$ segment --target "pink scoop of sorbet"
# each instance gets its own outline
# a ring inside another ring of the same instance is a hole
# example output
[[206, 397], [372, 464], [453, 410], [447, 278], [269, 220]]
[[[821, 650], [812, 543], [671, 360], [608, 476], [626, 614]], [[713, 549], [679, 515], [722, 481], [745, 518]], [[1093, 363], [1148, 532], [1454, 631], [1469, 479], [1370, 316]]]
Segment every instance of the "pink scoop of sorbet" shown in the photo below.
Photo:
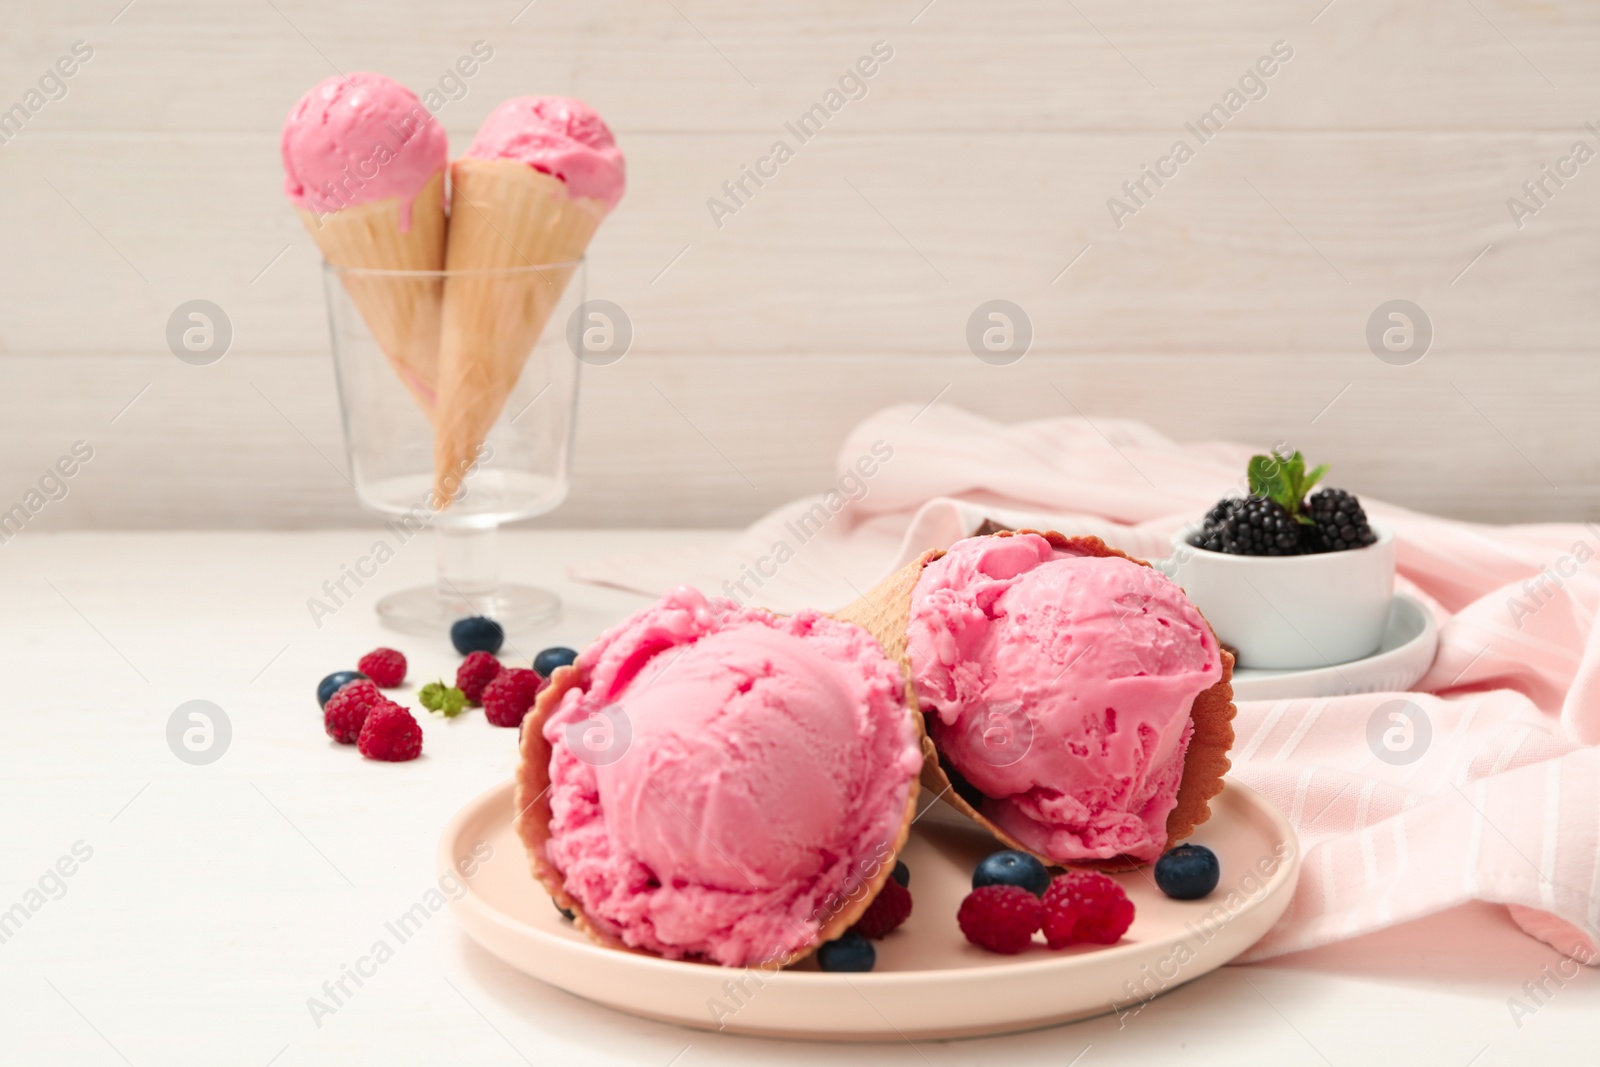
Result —
[[913, 594], [909, 633], [915, 685], [934, 740], [947, 761], [986, 797], [981, 812], [1031, 850], [1058, 863], [1127, 855], [1146, 862], [1158, 858], [1166, 844], [1166, 820], [1174, 806], [1192, 726], [1190, 713], [1195, 697], [1220, 679], [1220, 652], [1213, 633], [1179, 588], [1160, 572], [1123, 559], [1060, 554], [1040, 535], [964, 539], [925, 568]]
[[409, 205], [432, 177], [448, 165], [447, 132], [408, 88], [380, 74], [360, 72], [326, 79], [307, 92], [290, 111], [282, 129], [281, 150], [285, 173], [284, 192], [297, 207], [321, 214], [395, 197], [406, 207], [402, 229], [409, 229]]
[[615, 207], [625, 190], [625, 162], [609, 128], [596, 112], [581, 100], [563, 97], [512, 97], [495, 108], [482, 124], [467, 154], [471, 159], [514, 159], [565, 182], [571, 197], [589, 197], [603, 201], [608, 212]]
[[702, 959], [729, 966], [773, 965], [814, 943], [823, 924], [890, 859], [921, 760], [916, 731], [903, 702], [903, 678], [867, 632], [807, 610], [785, 619], [681, 587], [603, 635], [579, 657], [580, 686], [568, 692], [543, 729], [553, 749], [550, 764], [552, 817], [546, 855], [591, 920], [625, 944], [671, 958]]

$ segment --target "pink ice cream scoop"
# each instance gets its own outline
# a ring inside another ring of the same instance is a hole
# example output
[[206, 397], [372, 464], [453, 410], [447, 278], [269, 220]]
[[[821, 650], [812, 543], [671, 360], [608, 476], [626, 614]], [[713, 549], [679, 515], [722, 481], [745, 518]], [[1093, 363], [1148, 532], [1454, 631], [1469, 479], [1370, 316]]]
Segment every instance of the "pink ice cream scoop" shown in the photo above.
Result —
[[681, 587], [608, 632], [578, 657], [579, 680], [544, 723], [543, 736], [550, 745], [550, 823], [545, 855], [592, 924], [627, 945], [667, 957], [737, 966], [776, 965], [814, 945], [822, 929], [867, 881], [892, 862], [921, 762], [916, 725], [904, 703], [904, 678], [867, 632], [811, 611], [781, 618]]
[[1189, 716], [1196, 696], [1221, 679], [1221, 657], [1215, 635], [1181, 590], [1159, 571], [1119, 557], [1076, 556], [1059, 552], [1037, 534], [965, 539], [925, 567], [913, 593], [908, 634], [915, 686], [941, 757], [985, 797], [978, 810], [1028, 849], [1059, 864], [1124, 856], [1147, 862], [1157, 859], [1166, 845], [1166, 819], [1174, 808], [1193, 725]]
[[393, 197], [408, 205], [431, 179], [448, 165], [447, 133], [412, 92], [399, 83], [376, 73], [361, 72], [328, 78], [311, 89], [297, 102], [284, 123], [281, 139], [286, 194], [296, 207], [322, 214]]
[[587, 197], [603, 201], [607, 212], [614, 208], [625, 190], [625, 162], [609, 128], [596, 112], [581, 100], [563, 97], [512, 97], [495, 108], [482, 124], [467, 154], [468, 158], [517, 160], [565, 182], [572, 198]]

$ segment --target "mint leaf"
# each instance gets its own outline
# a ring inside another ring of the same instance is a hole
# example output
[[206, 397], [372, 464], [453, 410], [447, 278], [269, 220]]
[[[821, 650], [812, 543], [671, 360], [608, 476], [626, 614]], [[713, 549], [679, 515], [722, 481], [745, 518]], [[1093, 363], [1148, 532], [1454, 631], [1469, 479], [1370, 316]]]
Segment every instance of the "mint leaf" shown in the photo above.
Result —
[[465, 708], [466, 702], [465, 694], [458, 688], [448, 687], [441, 680], [425, 684], [419, 692], [419, 701], [426, 710], [442, 713], [446, 718], [452, 718]]
[[1278, 457], [1267, 455], [1255, 455], [1250, 459], [1247, 470], [1250, 494], [1276, 500], [1282, 478], [1282, 465]]
[[[1297, 503], [1301, 498], [1300, 489], [1304, 476], [1305, 464], [1304, 457], [1297, 449], [1288, 458], [1285, 464], [1286, 468], [1284, 482], [1290, 499]], [[1285, 502], [1285, 507], [1293, 511], [1294, 507]]]
[[1296, 450], [1286, 455], [1278, 453], [1252, 456], [1247, 469], [1250, 493], [1273, 501], [1281, 506], [1302, 525], [1313, 525], [1314, 521], [1304, 512], [1303, 505], [1307, 494], [1328, 471], [1329, 465], [1323, 464], [1307, 472], [1305, 459], [1300, 451]]
[[1302, 498], [1310, 493], [1312, 489], [1330, 469], [1329, 464], [1322, 464], [1313, 469], [1305, 478], [1301, 487]]

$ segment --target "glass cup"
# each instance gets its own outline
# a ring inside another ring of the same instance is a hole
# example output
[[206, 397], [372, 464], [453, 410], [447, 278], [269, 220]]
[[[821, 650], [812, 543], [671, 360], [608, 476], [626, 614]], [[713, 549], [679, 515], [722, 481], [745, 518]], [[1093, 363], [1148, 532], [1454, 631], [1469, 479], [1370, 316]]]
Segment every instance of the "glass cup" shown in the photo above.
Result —
[[[386, 518], [385, 529], [402, 545], [431, 527], [438, 553], [438, 580], [434, 585], [404, 590], [381, 598], [375, 608], [386, 625], [407, 632], [439, 636], [460, 618], [479, 614], [498, 620], [508, 633], [545, 622], [560, 613], [560, 600], [552, 591], [500, 581], [496, 531], [502, 524], [547, 513], [561, 504], [567, 495], [575, 417], [579, 360], [567, 343], [565, 325], [584, 299], [584, 260], [563, 263], [478, 271], [387, 271], [325, 266], [325, 286], [350, 476], [362, 507]], [[432, 368], [440, 296], [449, 280], [468, 278], [474, 283], [502, 283], [505, 291], [551, 307], [544, 328], [471, 465], [444, 483], [457, 494], [447, 501], [435, 489]]]

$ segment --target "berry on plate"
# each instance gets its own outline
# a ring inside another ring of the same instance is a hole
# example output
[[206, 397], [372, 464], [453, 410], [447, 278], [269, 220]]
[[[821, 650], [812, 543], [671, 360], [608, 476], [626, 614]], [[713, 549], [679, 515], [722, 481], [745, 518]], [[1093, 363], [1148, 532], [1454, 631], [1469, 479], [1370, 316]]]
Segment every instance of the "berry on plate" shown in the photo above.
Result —
[[1056, 877], [1042, 899], [1042, 928], [1049, 946], [1054, 949], [1084, 943], [1108, 945], [1116, 943], [1131, 925], [1135, 910], [1120, 886], [1106, 874], [1090, 870], [1072, 870]]
[[404, 682], [407, 666], [405, 655], [396, 650], [388, 648], [379, 648], [362, 657], [358, 664], [359, 669], [380, 688], [392, 688], [400, 686]]
[[342, 686], [324, 705], [324, 725], [328, 736], [342, 744], [356, 744], [370, 711], [377, 705], [386, 700], [370, 680], [363, 678]]
[[488, 720], [493, 725], [505, 727], [518, 727], [546, 681], [532, 670], [520, 668], [503, 668], [482, 692], [481, 700]]
[[850, 929], [854, 932], [871, 939], [881, 939], [902, 925], [912, 912], [912, 897], [907, 888], [892, 877], [884, 885], [877, 896]]
[[546, 679], [559, 667], [572, 664], [577, 658], [577, 652], [570, 648], [559, 646], [554, 646], [541, 651], [535, 656], [532, 664], [533, 670]]
[[848, 932], [839, 939], [822, 944], [816, 952], [818, 965], [823, 971], [838, 972], [867, 972], [873, 969], [876, 959], [876, 951], [869, 940], [856, 933]]
[[909, 887], [910, 873], [908, 867], [901, 861], [897, 860], [892, 875], [892, 879], [903, 887]]
[[367, 676], [357, 671], [344, 670], [332, 673], [322, 679], [317, 688], [317, 697], [319, 706], [325, 708], [328, 701], [339, 689], [353, 681], [366, 679]]
[[488, 685], [501, 671], [502, 665], [489, 651], [472, 651], [459, 667], [456, 676], [456, 688], [462, 691], [469, 703], [476, 705], [481, 703], [484, 690]]
[[358, 741], [358, 749], [362, 755], [370, 759], [392, 762], [408, 761], [419, 757], [422, 747], [422, 730], [408, 710], [384, 698], [382, 703], [372, 709], [361, 729]]
[[504, 642], [504, 630], [499, 622], [483, 616], [472, 616], [458, 620], [451, 625], [450, 638], [456, 650], [464, 655], [475, 652], [485, 652], [492, 655], [498, 652]]
[[1019, 954], [1032, 943], [1032, 934], [1040, 928], [1043, 908], [1039, 898], [1027, 889], [1013, 885], [987, 885], [970, 892], [958, 908], [957, 922], [967, 940], [990, 951], [1005, 954]]
[[1050, 884], [1050, 875], [1042, 863], [1030, 854], [1015, 850], [1002, 850], [988, 856], [974, 869], [971, 886], [975, 889], [990, 885], [1009, 885], [1021, 887], [1036, 895], [1042, 895]]
[[1181, 844], [1163, 854], [1154, 866], [1154, 879], [1159, 889], [1169, 897], [1180, 900], [1195, 900], [1205, 897], [1217, 886], [1220, 876], [1220, 867], [1217, 857], [1209, 848], [1195, 844]]

